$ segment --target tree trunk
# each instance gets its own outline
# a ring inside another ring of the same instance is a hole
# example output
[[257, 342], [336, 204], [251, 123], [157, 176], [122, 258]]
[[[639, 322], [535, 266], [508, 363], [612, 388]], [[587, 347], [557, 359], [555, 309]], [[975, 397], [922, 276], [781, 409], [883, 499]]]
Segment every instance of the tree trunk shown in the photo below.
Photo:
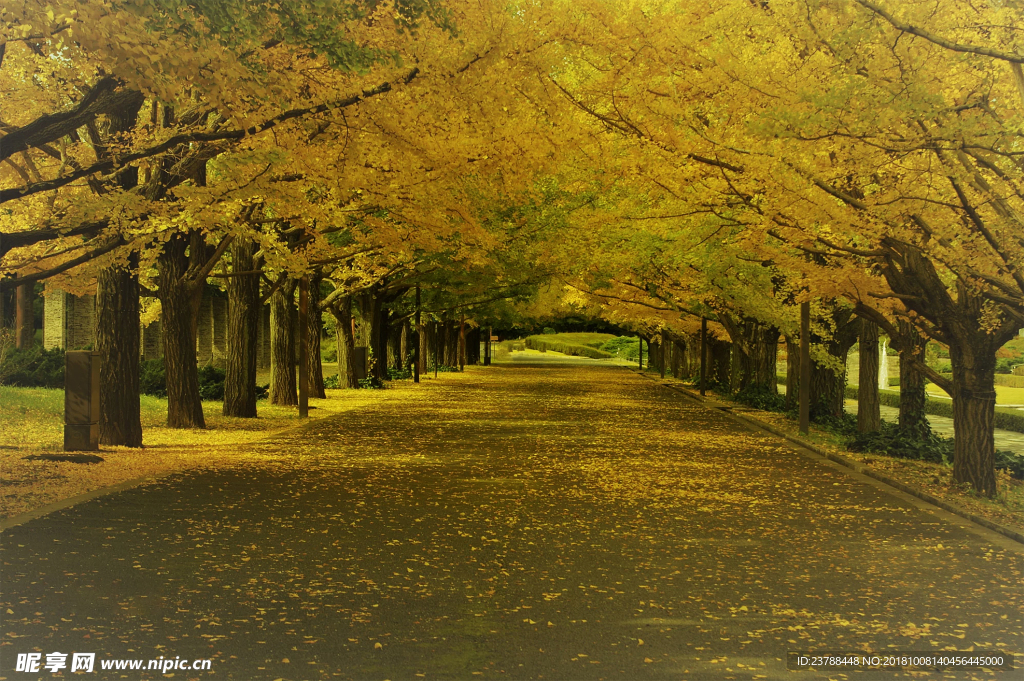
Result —
[[294, 360], [295, 354], [295, 330], [293, 310], [294, 306], [293, 298], [297, 282], [290, 278], [276, 290], [271, 297], [271, 367], [270, 402], [277, 405], [298, 405]]
[[879, 333], [878, 326], [873, 322], [867, 319], [860, 319], [858, 395], [858, 432], [865, 433], [876, 432], [881, 428], [879, 395], [878, 388], [879, 362]]
[[387, 321], [388, 311], [384, 306], [384, 298], [380, 285], [374, 285], [369, 292], [361, 295], [358, 299], [361, 317], [360, 330], [361, 341], [368, 348], [369, 358], [367, 377], [373, 380], [377, 385], [381, 385], [388, 378], [387, 367], [387, 356], [388, 336]]
[[457, 327], [453, 326], [451, 322], [442, 321], [439, 326], [438, 338], [440, 353], [439, 363], [443, 366], [454, 368], [458, 366], [458, 348]]
[[719, 320], [726, 328], [733, 342], [733, 351], [736, 357], [733, 363], [733, 375], [732, 380], [734, 390], [741, 390], [752, 387], [776, 393], [777, 389], [776, 367], [777, 361], [777, 349], [780, 333], [777, 328], [745, 316], [722, 313]]
[[33, 345], [35, 334], [33, 308], [34, 283], [27, 283], [17, 286], [16, 291], [15, 347], [21, 349], [28, 349]]
[[818, 341], [830, 355], [834, 358], [841, 368], [837, 371], [812, 361], [810, 382], [811, 392], [810, 397], [811, 419], [825, 417], [842, 418], [845, 412], [846, 361], [850, 349], [856, 341], [860, 327], [857, 318], [852, 317], [852, 311], [845, 309], [835, 309], [832, 313], [835, 330], [831, 339]]
[[998, 308], [961, 279], [955, 283], [955, 297], [932, 261], [916, 246], [884, 239], [883, 246], [897, 258], [898, 266], [886, 266], [881, 270], [893, 292], [908, 296], [903, 305], [932, 324], [934, 336], [948, 343], [953, 367], [953, 379], [949, 388], [953, 398], [955, 441], [954, 481], [969, 485], [979, 493], [991, 496], [995, 491], [993, 424], [995, 400], [994, 371], [996, 350], [1018, 333], [1020, 319], [1004, 314], [991, 315]]
[[924, 363], [928, 340], [909, 322], [901, 320], [898, 322], [899, 336], [895, 338], [899, 353], [900, 383], [899, 418], [899, 430], [910, 437], [925, 439], [930, 436], [932, 431], [925, 412], [926, 400], [926, 377], [912, 364], [913, 360]]
[[996, 398], [994, 378], [996, 360], [994, 347], [977, 346], [967, 346], [949, 345], [953, 374], [954, 462], [953, 478], [956, 482], [969, 484], [975, 491], [986, 496], [994, 496], [996, 489], [994, 466], [994, 410]]
[[742, 360], [744, 354], [736, 343], [732, 343], [730, 348], [729, 371], [729, 382], [728, 386], [730, 393], [737, 393], [745, 383], [744, 370]]
[[409, 363], [410, 332], [408, 320], [404, 320], [401, 327], [400, 332], [398, 359], [398, 364], [397, 368], [404, 369], [411, 365]]
[[419, 371], [421, 375], [426, 373], [427, 367], [427, 359], [429, 350], [428, 345], [428, 339], [425, 324], [420, 323], [417, 329], [418, 346], [419, 350], [416, 357], [419, 367]]
[[717, 384], [720, 389], [728, 389], [731, 384], [731, 343], [713, 338], [709, 337], [707, 341], [708, 347], [708, 364], [709, 372], [707, 382], [709, 386]]
[[751, 331], [747, 352], [742, 354], [741, 363], [744, 379], [744, 387], [754, 386], [772, 393], [777, 393], [777, 355], [780, 333], [777, 328], [757, 323]]
[[460, 319], [458, 340], [459, 344], [459, 372], [464, 371], [467, 358], [466, 333], [465, 317], [463, 314]]
[[338, 362], [338, 388], [359, 388], [355, 374], [354, 359], [355, 338], [353, 333], [351, 311], [352, 297], [346, 296], [335, 302], [332, 308], [336, 321], [336, 330]]
[[198, 382], [197, 349], [197, 327], [203, 282], [188, 279], [189, 261], [190, 257], [187, 252], [203, 242], [194, 234], [175, 234], [165, 245], [163, 253], [157, 259], [158, 291], [162, 309], [161, 328], [163, 337], [168, 403], [168, 426], [174, 428], [206, 428]]
[[[257, 417], [257, 403], [256, 394], [258, 337], [261, 311], [260, 296], [260, 280], [258, 275], [244, 274], [227, 278], [228, 306], [227, 358], [223, 410], [225, 416], [252, 418]], [[249, 238], [237, 238], [230, 247], [233, 273], [252, 272], [256, 270], [256, 260], [257, 244]]]
[[370, 346], [373, 357], [371, 361], [372, 365], [368, 375], [374, 379], [377, 385], [383, 385], [388, 378], [387, 364], [388, 326], [388, 311], [384, 306], [383, 296], [377, 291], [371, 297], [371, 307]]
[[96, 335], [96, 349], [100, 355], [100, 440], [102, 444], [141, 448], [143, 435], [141, 424], [139, 386], [140, 360], [140, 325], [139, 286], [137, 274], [138, 255], [133, 251], [127, 267], [112, 265], [100, 270], [97, 279], [96, 308], [97, 312]]
[[799, 404], [800, 366], [800, 348], [799, 341], [795, 342], [787, 336], [785, 340], [787, 355], [786, 396], [785, 405], [788, 410], [798, 409]]
[[401, 341], [402, 327], [395, 328], [393, 325], [389, 324], [388, 347], [388, 364], [391, 369], [397, 370], [401, 370], [402, 366], [402, 359]]
[[668, 344], [666, 334], [664, 330], [661, 330], [658, 339], [658, 367], [661, 379], [665, 379], [666, 372]]
[[836, 418], [841, 418], [844, 412], [846, 374], [845, 369], [837, 372], [830, 368], [812, 361], [810, 385], [811, 394], [810, 398], [811, 420], [826, 416]]
[[310, 277], [309, 283], [307, 345], [307, 360], [309, 388], [309, 396], [315, 398], [326, 398], [321, 353], [321, 340], [323, 333], [323, 313], [320, 288], [323, 277], [318, 273]]

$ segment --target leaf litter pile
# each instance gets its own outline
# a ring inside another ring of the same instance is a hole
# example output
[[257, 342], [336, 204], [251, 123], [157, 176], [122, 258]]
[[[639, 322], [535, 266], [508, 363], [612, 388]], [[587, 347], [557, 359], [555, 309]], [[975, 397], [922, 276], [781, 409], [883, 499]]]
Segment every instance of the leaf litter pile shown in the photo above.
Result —
[[[792, 451], [621, 369], [550, 367], [471, 368], [263, 440], [238, 444], [239, 460], [210, 469], [187, 472], [61, 511], [4, 533], [3, 658], [26, 651], [95, 651], [102, 657], [212, 657], [214, 676], [234, 679], [603, 678], [789, 679], [784, 660], [789, 650], [913, 651], [947, 649], [1022, 652], [1022, 553], [1006, 542], [985, 539]], [[801, 678], [910, 678], [911, 672], [803, 674]], [[927, 678], [990, 678], [983, 671], [932, 673]], [[204, 678], [192, 672], [177, 672], [174, 678]]]

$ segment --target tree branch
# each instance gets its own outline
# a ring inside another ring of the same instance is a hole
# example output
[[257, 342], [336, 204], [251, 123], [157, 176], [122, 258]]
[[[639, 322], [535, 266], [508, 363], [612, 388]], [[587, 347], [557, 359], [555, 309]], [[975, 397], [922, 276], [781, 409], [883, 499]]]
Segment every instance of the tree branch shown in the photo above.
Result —
[[129, 105], [140, 104], [143, 97], [142, 93], [134, 90], [118, 90], [118, 80], [108, 75], [97, 82], [74, 108], [65, 112], [44, 115], [26, 125], [8, 132], [2, 139], [0, 146], [0, 161], [16, 153], [46, 144], [69, 134], [93, 120], [97, 115], [111, 113]]
[[[161, 143], [143, 150], [124, 155], [117, 159], [110, 158], [99, 161], [87, 167], [64, 176], [31, 184], [27, 186], [0, 190], [0, 203], [59, 188], [79, 179], [97, 173], [109, 173], [119, 167], [166, 152], [180, 145], [198, 142], [210, 142], [242, 139], [273, 128], [287, 120], [318, 114], [337, 109], [348, 108], [365, 100], [391, 91], [395, 85], [391, 82], [385, 82], [375, 87], [341, 100], [298, 109], [289, 110], [248, 128], [219, 131], [197, 131], [176, 135]], [[398, 81], [406, 85], [418, 76], [420, 69], [414, 68]], [[7, 141], [10, 136], [2, 137], [4, 152], [8, 152]]]
[[0, 280], [0, 291], [6, 291], [23, 284], [36, 282], [64, 272], [107, 253], [124, 244], [124, 240], [118, 236], [105, 245], [83, 254], [50, 269], [12, 279]]
[[1024, 56], [1017, 54], [980, 46], [957, 43], [932, 33], [922, 28], [900, 21], [887, 11], [868, 0], [854, 0], [859, 4], [884, 19], [894, 27], [901, 31], [915, 35], [946, 49], [957, 52], [982, 55], [1016, 64], [1024, 64]]

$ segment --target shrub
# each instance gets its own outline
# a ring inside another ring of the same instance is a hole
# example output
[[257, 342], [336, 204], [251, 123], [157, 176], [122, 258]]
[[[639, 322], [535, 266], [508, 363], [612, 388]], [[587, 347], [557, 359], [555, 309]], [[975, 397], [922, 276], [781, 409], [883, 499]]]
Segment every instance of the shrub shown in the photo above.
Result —
[[531, 336], [525, 339], [525, 344], [527, 348], [535, 349], [542, 352], [551, 351], [560, 352], [567, 355], [588, 357], [596, 359], [603, 359], [612, 357], [611, 354], [602, 350], [585, 345], [569, 343], [562, 341], [544, 339], [543, 336]]
[[1000, 374], [1011, 374], [1013, 365], [1017, 364], [1020, 360], [1013, 358], [999, 358], [996, 363], [995, 373]]
[[558, 332], [556, 330], [550, 327], [544, 327], [542, 331], [542, 334], [549, 335], [555, 334]]
[[996, 374], [994, 378], [995, 380], [995, 385], [1016, 388], [1024, 388], [1024, 375], [1018, 375]]
[[[167, 397], [166, 382], [166, 370], [163, 358], [149, 360], [145, 360], [140, 363], [140, 393], [160, 397]], [[199, 367], [198, 374], [199, 390], [201, 399], [208, 401], [222, 400], [224, 396], [225, 371], [212, 365]], [[269, 384], [264, 387], [257, 386], [257, 399], [263, 399], [269, 391]]]
[[140, 393], [160, 397], [166, 397], [166, 373], [163, 358], [157, 359], [143, 360], [140, 365]]
[[358, 380], [359, 387], [365, 389], [384, 389], [386, 386], [384, 382], [372, 376]]
[[338, 374], [327, 376], [324, 380], [324, 385], [325, 389], [337, 389], [339, 386], [339, 378]]
[[212, 401], [223, 400], [224, 394], [224, 385], [226, 373], [224, 370], [211, 365], [206, 365], [199, 368], [198, 374], [200, 399]]
[[747, 406], [760, 410], [782, 412], [786, 411], [784, 396], [766, 386], [760, 385], [750, 385], [737, 392], [734, 396], [735, 400]]
[[848, 413], [844, 413], [840, 416], [834, 416], [831, 412], [826, 402], [824, 400], [815, 405], [811, 405], [810, 414], [811, 421], [816, 424], [835, 434], [845, 437], [851, 437], [857, 433], [857, 417]]
[[603, 343], [599, 349], [611, 355], [622, 359], [636, 361], [639, 356], [639, 339], [624, 336], [611, 339]]
[[995, 455], [995, 468], [998, 470], [1007, 470], [1013, 478], [1024, 479], [1024, 456], [1009, 450], [996, 450]]
[[388, 380], [403, 380], [412, 378], [412, 372], [407, 366], [399, 369], [388, 367]]
[[883, 421], [880, 430], [872, 433], [858, 433], [846, 443], [846, 449], [856, 452], [873, 452], [899, 458], [928, 461], [935, 463], [950, 463], [953, 457], [953, 440], [936, 434], [932, 434], [923, 439], [918, 436], [911, 436], [901, 432], [896, 424]]
[[0, 363], [0, 384], [22, 387], [64, 388], [65, 352], [60, 348], [48, 350], [36, 345], [26, 349], [17, 349], [10, 346], [3, 354], [2, 363]]
[[335, 344], [325, 344], [322, 346], [321, 355], [321, 361], [327, 363], [332, 363], [337, 361], [337, 350]]

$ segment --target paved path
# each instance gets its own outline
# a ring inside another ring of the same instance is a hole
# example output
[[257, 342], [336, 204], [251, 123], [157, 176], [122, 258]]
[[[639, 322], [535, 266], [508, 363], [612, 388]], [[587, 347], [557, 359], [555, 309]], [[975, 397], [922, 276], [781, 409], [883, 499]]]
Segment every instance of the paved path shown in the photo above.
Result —
[[[213, 679], [822, 679], [841, 675], [785, 671], [786, 651], [851, 649], [915, 651], [951, 646], [1024, 651], [1022, 552], [1011, 544], [803, 455], [622, 368], [506, 366], [474, 369], [422, 384], [423, 394], [321, 421], [254, 449], [251, 461], [234, 469], [184, 475], [84, 503], [4, 532], [0, 678], [57, 678], [13, 672], [17, 652], [95, 652], [98, 659], [212, 658]], [[98, 672], [82, 678], [160, 678], [154, 673]], [[173, 679], [212, 678], [178, 670]], [[874, 671], [859, 678], [893, 678]]]

